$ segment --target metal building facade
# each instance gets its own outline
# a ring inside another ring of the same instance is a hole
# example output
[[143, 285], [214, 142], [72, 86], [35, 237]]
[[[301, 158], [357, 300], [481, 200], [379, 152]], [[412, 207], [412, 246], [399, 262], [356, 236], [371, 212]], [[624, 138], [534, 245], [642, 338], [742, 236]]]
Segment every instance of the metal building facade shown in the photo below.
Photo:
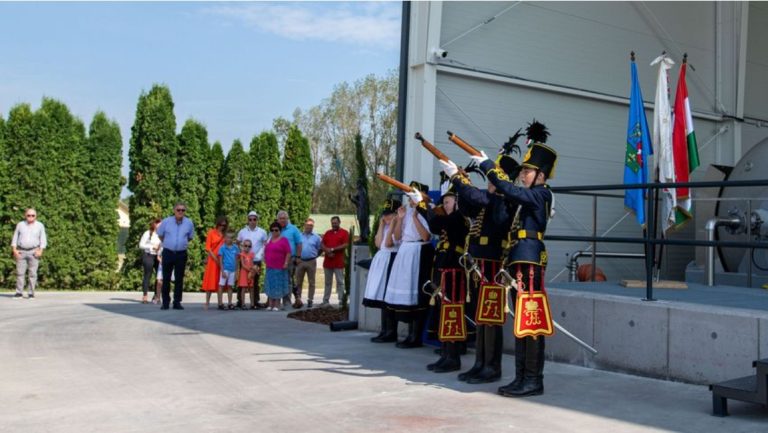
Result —
[[[768, 136], [768, 4], [737, 2], [414, 2], [408, 6], [408, 66], [406, 72], [405, 131], [402, 168], [405, 181], [413, 179], [437, 187], [439, 165], [412, 137], [418, 130], [459, 164], [465, 164], [469, 158], [447, 140], [446, 130], [450, 130], [492, 156], [504, 141], [533, 118], [546, 123], [552, 134], [548, 143], [560, 153], [553, 186], [622, 183], [628, 110], [630, 51], [635, 51], [649, 121], [652, 125], [656, 70], [649, 63], [665, 50], [676, 63], [669, 76], [673, 102], [682, 53], [688, 53], [690, 66], [687, 81], [702, 165], [691, 177], [696, 181], [710, 163], [732, 165], [752, 146]], [[592, 235], [592, 201], [589, 197], [557, 196], [555, 216], [547, 232], [551, 234]], [[641, 230], [631, 215], [627, 216], [621, 199], [598, 200], [597, 233], [615, 236], [641, 236]], [[549, 278], [565, 279], [566, 254], [588, 247], [584, 244], [553, 242], [549, 243]], [[685, 265], [694, 257], [693, 249], [680, 248], [668, 250], [665, 277], [681, 279]], [[610, 279], [643, 277], [642, 267], [630, 261], [600, 262]], [[638, 252], [637, 248], [624, 245], [600, 245], [597, 250]], [[674, 236], [693, 237], [693, 226]]]

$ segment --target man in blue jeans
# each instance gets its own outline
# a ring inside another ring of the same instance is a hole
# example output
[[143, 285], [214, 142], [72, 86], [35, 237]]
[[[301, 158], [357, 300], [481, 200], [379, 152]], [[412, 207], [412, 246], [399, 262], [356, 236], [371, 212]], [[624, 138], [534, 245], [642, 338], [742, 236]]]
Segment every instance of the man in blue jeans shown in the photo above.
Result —
[[162, 260], [163, 268], [162, 301], [161, 309], [165, 310], [169, 309], [170, 301], [170, 292], [171, 274], [175, 274], [174, 288], [173, 309], [180, 310], [184, 309], [181, 304], [185, 269], [187, 258], [187, 249], [189, 241], [194, 238], [194, 225], [190, 219], [185, 216], [187, 206], [182, 202], [177, 202], [174, 206], [174, 215], [166, 218], [162, 221], [157, 231], [162, 243]]

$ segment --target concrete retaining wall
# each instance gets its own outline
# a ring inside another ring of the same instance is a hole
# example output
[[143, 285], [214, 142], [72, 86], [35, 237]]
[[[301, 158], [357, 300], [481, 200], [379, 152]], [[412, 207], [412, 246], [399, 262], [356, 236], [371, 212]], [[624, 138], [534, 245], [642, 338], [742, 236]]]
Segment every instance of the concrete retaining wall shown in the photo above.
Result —
[[[547, 357], [551, 360], [606, 370], [617, 371], [658, 378], [700, 384], [708, 384], [754, 373], [751, 361], [768, 356], [768, 312], [662, 301], [647, 302], [640, 299], [640, 291], [637, 299], [627, 297], [588, 293], [559, 289], [549, 289], [553, 318], [575, 335], [598, 350], [597, 356], [591, 356], [578, 345], [557, 331], [547, 342]], [[360, 329], [378, 332], [380, 324], [379, 310], [360, 307], [358, 318]], [[512, 324], [510, 320], [505, 326], [505, 352], [513, 354]]]

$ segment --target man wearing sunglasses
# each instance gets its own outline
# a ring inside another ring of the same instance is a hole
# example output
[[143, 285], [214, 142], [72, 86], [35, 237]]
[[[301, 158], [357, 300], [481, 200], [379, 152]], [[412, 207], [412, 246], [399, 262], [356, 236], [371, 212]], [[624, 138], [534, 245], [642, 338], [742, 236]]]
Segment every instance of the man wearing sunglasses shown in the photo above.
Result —
[[170, 291], [171, 275], [175, 274], [174, 288], [173, 309], [180, 310], [184, 309], [181, 304], [185, 269], [187, 258], [187, 251], [188, 243], [194, 238], [194, 225], [190, 219], [185, 216], [187, 209], [186, 204], [178, 201], [174, 206], [174, 215], [165, 218], [156, 232], [162, 242], [163, 283], [162, 288], [162, 304], [161, 309], [166, 310], [170, 307]]
[[25, 211], [25, 220], [18, 223], [14, 232], [11, 244], [17, 269], [16, 292], [14, 297], [18, 299], [23, 298], [23, 292], [27, 270], [29, 271], [29, 277], [28, 299], [33, 299], [37, 281], [37, 273], [39, 265], [39, 261], [47, 244], [47, 239], [44, 225], [36, 220], [36, 209], [30, 208]]
[[[258, 226], [259, 218], [259, 214], [254, 211], [249, 211], [247, 218], [247, 225], [238, 232], [237, 241], [238, 245], [242, 247], [244, 241], [250, 241], [251, 245], [251, 250], [254, 254], [253, 261], [254, 269], [257, 270], [253, 279], [254, 287], [254, 296], [253, 305], [257, 308], [263, 308], [260, 304], [260, 283], [259, 279], [260, 275], [260, 271], [264, 255], [264, 246], [268, 238], [266, 231]], [[238, 304], [242, 307], [242, 300], [238, 295]]]

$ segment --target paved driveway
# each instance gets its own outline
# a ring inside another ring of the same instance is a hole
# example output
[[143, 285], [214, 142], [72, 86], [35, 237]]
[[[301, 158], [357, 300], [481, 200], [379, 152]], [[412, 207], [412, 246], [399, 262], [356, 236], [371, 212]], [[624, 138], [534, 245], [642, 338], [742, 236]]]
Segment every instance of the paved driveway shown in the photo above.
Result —
[[[404, 350], [368, 342], [371, 334], [354, 331], [332, 333], [324, 326], [287, 319], [284, 313], [257, 311], [202, 311], [200, 294], [185, 295], [185, 311], [160, 311], [156, 306], [139, 304], [137, 294], [116, 292], [54, 293], [39, 292], [35, 300], [14, 300], [9, 293], [0, 294], [0, 432], [358, 432], [635, 432], [658, 431], [711, 432], [768, 432], [768, 411], [757, 406], [732, 402], [730, 418], [710, 417], [711, 397], [706, 387], [661, 381], [547, 362], [545, 370], [545, 395], [517, 400], [495, 396], [495, 388], [512, 380], [514, 358], [505, 355], [503, 382], [473, 387], [457, 381], [454, 374], [433, 374], [423, 367], [436, 358], [431, 349]], [[472, 363], [472, 354], [463, 358], [466, 368]]]

